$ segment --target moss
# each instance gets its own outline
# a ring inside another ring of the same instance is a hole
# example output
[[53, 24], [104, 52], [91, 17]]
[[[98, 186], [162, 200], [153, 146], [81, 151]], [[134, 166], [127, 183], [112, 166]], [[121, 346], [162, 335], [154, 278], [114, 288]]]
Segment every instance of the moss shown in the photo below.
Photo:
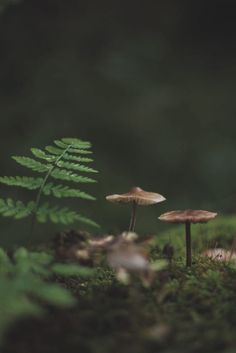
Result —
[[[118, 283], [112, 271], [104, 267], [97, 269], [95, 276], [81, 285], [76, 279], [67, 280], [65, 284], [78, 298], [78, 305], [72, 310], [53, 310], [46, 318], [34, 320], [25, 320], [15, 325], [9, 334], [5, 342], [4, 353], [50, 353], [59, 352], [108, 353], [112, 352], [133, 353], [150, 353], [154, 352], [173, 353], [197, 353], [201, 352], [216, 353], [232, 353], [236, 351], [235, 331], [236, 327], [236, 272], [230, 264], [213, 261], [198, 255], [204, 245], [195, 243], [196, 254], [192, 268], [185, 268], [182, 256], [183, 248], [166, 270], [159, 273], [158, 277], [151, 288], [144, 288], [138, 280], [130, 286], [125, 286]], [[235, 218], [225, 218], [204, 226], [205, 231], [204, 235], [206, 242], [219, 239], [222, 245], [230, 245], [234, 235]], [[158, 245], [162, 246], [166, 240], [166, 233], [157, 237]], [[194, 230], [195, 241], [204, 229], [196, 226]], [[152, 250], [155, 258], [155, 245]]]
[[[118, 352], [136, 352], [140, 353], [158, 351], [167, 353], [172, 352], [198, 352], [207, 348], [207, 352], [229, 352], [236, 348], [235, 334], [236, 322], [236, 272], [227, 265], [204, 259], [199, 259], [198, 264], [194, 265], [191, 270], [187, 269], [180, 263], [174, 263], [171, 268], [162, 272], [152, 288], [144, 289], [138, 281], [131, 288], [118, 284], [113, 275], [101, 269], [98, 278], [93, 282], [87, 284], [87, 288], [79, 298], [77, 307], [73, 310], [61, 311], [54, 311], [46, 318], [39, 320], [28, 320], [21, 323], [12, 330], [4, 349], [5, 353], [22, 352], [27, 353], [31, 351], [37, 352], [72, 352], [83, 350], [83, 352], [99, 353]], [[150, 334], [157, 327], [158, 334]], [[167, 327], [166, 331], [160, 332], [163, 327]], [[19, 349], [23, 346], [24, 350]]]

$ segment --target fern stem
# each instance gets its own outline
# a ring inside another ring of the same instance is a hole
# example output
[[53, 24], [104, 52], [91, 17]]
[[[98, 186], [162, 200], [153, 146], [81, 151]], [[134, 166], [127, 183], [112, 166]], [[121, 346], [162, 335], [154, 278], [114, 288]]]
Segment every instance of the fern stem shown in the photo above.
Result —
[[40, 203], [43, 190], [52, 172], [57, 165], [58, 163], [69, 150], [72, 146], [73, 145], [68, 145], [68, 146], [63, 152], [55, 161], [54, 163], [48, 171], [44, 178], [39, 190], [35, 201], [35, 207], [33, 213], [30, 227], [29, 238], [29, 244], [30, 246], [30, 241], [32, 238], [34, 232], [36, 220], [36, 218]]

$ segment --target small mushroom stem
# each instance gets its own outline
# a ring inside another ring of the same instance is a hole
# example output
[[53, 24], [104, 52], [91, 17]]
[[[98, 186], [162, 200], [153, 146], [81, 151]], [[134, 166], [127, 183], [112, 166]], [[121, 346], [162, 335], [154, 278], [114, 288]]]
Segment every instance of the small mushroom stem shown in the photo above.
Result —
[[191, 267], [192, 263], [192, 257], [191, 240], [191, 224], [190, 222], [186, 222], [185, 224], [186, 236], [186, 265], [187, 267]]
[[134, 232], [136, 220], [136, 216], [137, 204], [134, 200], [132, 203], [132, 209], [130, 222], [129, 229], [130, 232]]

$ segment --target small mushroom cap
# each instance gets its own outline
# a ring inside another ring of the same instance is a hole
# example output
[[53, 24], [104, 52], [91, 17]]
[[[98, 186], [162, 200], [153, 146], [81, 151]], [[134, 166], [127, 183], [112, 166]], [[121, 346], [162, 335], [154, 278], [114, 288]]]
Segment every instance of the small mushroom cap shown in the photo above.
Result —
[[145, 191], [138, 187], [133, 187], [128, 193], [122, 194], [116, 194], [107, 196], [106, 199], [107, 200], [111, 202], [118, 203], [128, 203], [135, 202], [139, 205], [149, 205], [161, 202], [166, 200], [163, 196], [157, 193], [149, 192]]
[[194, 223], [205, 223], [213, 219], [217, 216], [217, 213], [215, 213], [203, 210], [186, 210], [182, 211], [178, 210], [180, 211], [173, 211], [162, 214], [159, 218], [160, 220], [172, 223], [187, 223], [185, 222]]

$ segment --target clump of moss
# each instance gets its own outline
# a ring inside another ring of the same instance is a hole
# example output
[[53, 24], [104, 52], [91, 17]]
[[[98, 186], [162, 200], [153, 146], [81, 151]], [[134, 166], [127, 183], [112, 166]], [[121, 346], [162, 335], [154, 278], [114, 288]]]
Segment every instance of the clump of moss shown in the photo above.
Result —
[[44, 319], [26, 321], [15, 328], [11, 333], [5, 346], [4, 352], [9, 353], [17, 352], [21, 353], [20, 347], [24, 347], [24, 353], [33, 349], [34, 353], [49, 352], [53, 348], [55, 352], [73, 351], [80, 350], [91, 353], [107, 353], [111, 351], [118, 352], [118, 351], [136, 353], [151, 353], [154, 349], [165, 353], [186, 351], [192, 353], [203, 351], [207, 346], [207, 352], [227, 352], [236, 349], [235, 335], [236, 319], [236, 272], [226, 263], [218, 262], [203, 258], [199, 258], [197, 263], [189, 271], [180, 260], [173, 262], [170, 267], [162, 271], [151, 288], [144, 288], [138, 280], [130, 286], [121, 285], [110, 270], [100, 268], [95, 277], [87, 282], [81, 296], [81, 288], [76, 287], [73, 282], [67, 282], [74, 293], [78, 293], [79, 298], [76, 308], [72, 310], [55, 310]]

